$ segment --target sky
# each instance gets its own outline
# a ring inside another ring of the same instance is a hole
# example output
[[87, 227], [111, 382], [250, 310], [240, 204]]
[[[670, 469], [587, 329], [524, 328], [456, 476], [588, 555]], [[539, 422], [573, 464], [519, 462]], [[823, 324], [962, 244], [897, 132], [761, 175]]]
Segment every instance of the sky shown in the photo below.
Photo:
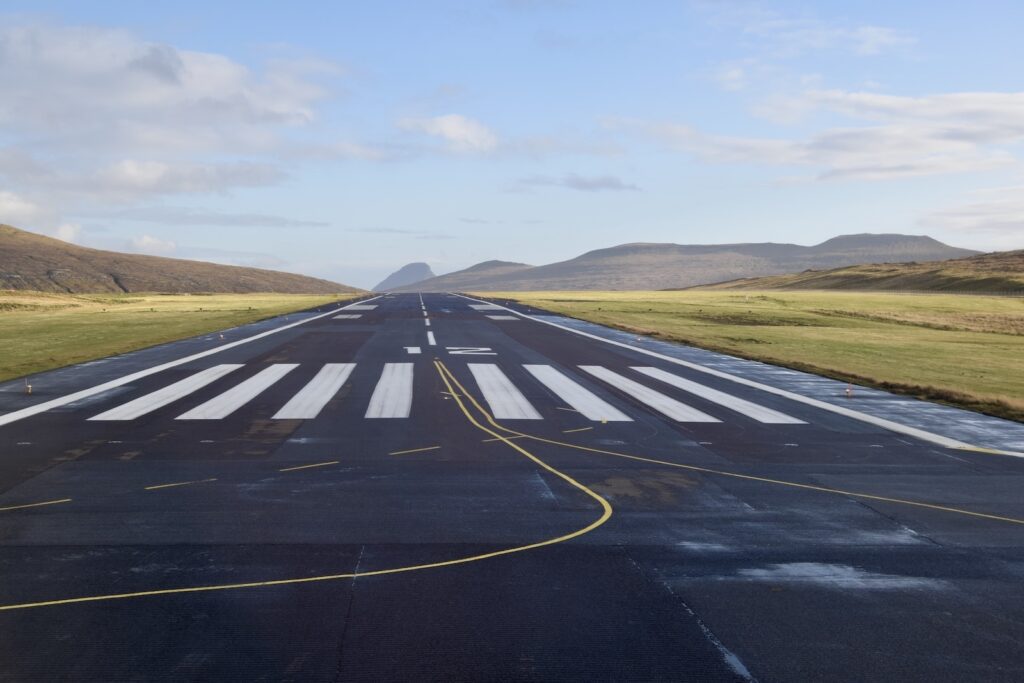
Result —
[[841, 234], [872, 232], [924, 233], [951, 244], [985, 251], [1024, 248], [1024, 46], [1024, 2], [767, 2], [508, 0], [449, 2], [59, 2], [6, 0], [0, 7], [0, 221], [86, 246], [293, 271], [368, 288], [405, 263], [424, 260], [439, 274], [491, 259], [544, 264], [624, 242], [724, 243], [773, 241], [812, 245]]

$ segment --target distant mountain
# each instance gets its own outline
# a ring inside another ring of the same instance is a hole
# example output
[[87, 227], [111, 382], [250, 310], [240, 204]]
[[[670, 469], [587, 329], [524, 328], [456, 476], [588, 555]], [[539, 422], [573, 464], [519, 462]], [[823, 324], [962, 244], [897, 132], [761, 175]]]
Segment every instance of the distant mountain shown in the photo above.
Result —
[[898, 290], [971, 293], [995, 293], [1024, 292], [1024, 250], [984, 254], [965, 258], [940, 261], [860, 265], [824, 270], [807, 270], [802, 273], [743, 279], [702, 286], [698, 289], [797, 290], [801, 289], [869, 291], [889, 291]]
[[518, 272], [533, 270], [533, 266], [525, 264], [493, 260], [480, 263], [465, 269], [420, 282], [411, 287], [399, 288], [399, 291], [462, 291], [474, 289]]
[[0, 289], [31, 290], [76, 293], [100, 292], [222, 293], [272, 292], [287, 293], [330, 294], [359, 291], [355, 288], [321, 279], [269, 270], [215, 264], [203, 262], [90, 249], [0, 224]]
[[421, 262], [414, 262], [404, 266], [390, 275], [374, 287], [372, 291], [388, 291], [401, 287], [414, 284], [427, 279], [435, 277], [435, 275], [428, 264]]
[[567, 261], [536, 267], [492, 261], [483, 263], [466, 270], [418, 283], [417, 288], [422, 291], [628, 290], [646, 290], [680, 288], [741, 278], [788, 273], [813, 268], [820, 269], [874, 262], [899, 262], [937, 260], [971, 256], [980, 252], [951, 247], [929, 237], [892, 234], [861, 234], [837, 237], [811, 247], [791, 244], [761, 243], [710, 245], [683, 245], [667, 243], [633, 243], [591, 251]]

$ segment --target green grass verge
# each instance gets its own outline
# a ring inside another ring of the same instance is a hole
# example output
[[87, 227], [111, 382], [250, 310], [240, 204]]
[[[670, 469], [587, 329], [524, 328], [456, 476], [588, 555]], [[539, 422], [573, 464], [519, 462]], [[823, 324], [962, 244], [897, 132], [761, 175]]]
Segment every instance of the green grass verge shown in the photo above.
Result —
[[0, 290], [0, 380], [26, 376], [46, 370], [126, 352], [356, 297], [356, 293], [336, 296], [267, 294], [162, 295], [111, 294], [79, 295]]
[[911, 295], [812, 291], [804, 292], [734, 292], [726, 291], [588, 292], [485, 292], [479, 296], [510, 299], [542, 309], [622, 329], [897, 392], [943, 402], [1024, 422], [1024, 298], [953, 295]]

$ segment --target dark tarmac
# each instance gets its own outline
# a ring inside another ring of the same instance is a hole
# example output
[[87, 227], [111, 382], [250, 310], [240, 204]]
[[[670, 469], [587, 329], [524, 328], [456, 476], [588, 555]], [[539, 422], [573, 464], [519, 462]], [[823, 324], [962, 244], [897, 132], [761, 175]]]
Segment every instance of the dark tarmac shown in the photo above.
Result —
[[[163, 346], [34, 378], [33, 397], [1, 392], [0, 455], [0, 681], [694, 680], [1013, 681], [1024, 678], [1024, 459], [953, 449], [537, 322], [453, 294], [378, 297], [343, 310], [314, 312]], [[185, 387], [166, 401], [168, 387], [222, 365], [238, 365], [204, 385]], [[58, 399], [131, 373], [143, 375], [65, 404]], [[674, 386], [638, 368], [651, 368], [698, 385]], [[300, 320], [305, 322], [245, 343], [234, 343]], [[274, 418], [287, 404], [306, 418]], [[51, 400], [54, 407], [36, 414], [16, 413]], [[147, 369], [194, 355], [201, 356], [154, 372]]]

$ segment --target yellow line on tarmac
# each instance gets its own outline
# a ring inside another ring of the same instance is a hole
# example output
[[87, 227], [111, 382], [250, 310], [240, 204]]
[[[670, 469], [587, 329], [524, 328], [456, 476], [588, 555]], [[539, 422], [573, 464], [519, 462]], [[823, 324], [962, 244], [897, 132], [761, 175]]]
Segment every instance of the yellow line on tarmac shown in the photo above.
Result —
[[287, 472], [306, 469], [332, 465], [339, 464], [339, 461], [335, 460], [336, 461], [330, 461], [318, 463], [292, 467], [284, 468], [277, 470], [280, 472]]
[[52, 505], [62, 503], [71, 502], [72, 498], [63, 498], [65, 499], [60, 499], [41, 502], [4, 507], [0, 508], [0, 512], [7, 511], [11, 511], [21, 509]]
[[144, 490], [155, 490], [189, 485], [217, 481], [216, 477], [207, 479], [181, 482], [156, 485], [144, 487]]
[[482, 440], [481, 443], [503, 442], [507, 440], [511, 440], [525, 438], [527, 438], [523, 436], [509, 436], [511, 437], [499, 438], [491, 438]]
[[[397, 574], [460, 565], [532, 550], [568, 541], [590, 532], [605, 523], [612, 516], [612, 508], [609, 502], [599, 494], [510, 441], [507, 437], [483, 425], [473, 417], [459, 397], [455, 396], [456, 401], [466, 418], [476, 427], [500, 440], [544, 469], [552, 473], [588, 495], [598, 503], [601, 509], [601, 515], [588, 525], [562, 535], [533, 543], [475, 555], [430, 563], [368, 571], [240, 583], [174, 588], [88, 596], [6, 605], [0, 605], [0, 611], [7, 611], [54, 606], [168, 595], [311, 583], [354, 578]], [[439, 360], [434, 362], [443, 381], [452, 388], [446, 375], [447, 369]]]
[[521, 432], [500, 425], [494, 419], [456, 379], [452, 377], [453, 382], [493, 427], [518, 437], [524, 437], [531, 440], [584, 451], [677, 468], [708, 474], [752, 481], [855, 498], [909, 506], [1020, 525], [1024, 525], [1024, 519], [997, 515], [944, 505], [891, 497], [783, 480], [774, 479], [649, 458], [611, 451], [567, 442], [563, 442]]
[[437, 450], [441, 448], [440, 446], [432, 446], [430, 447], [426, 447], [406, 450], [391, 452], [388, 454], [393, 456], [398, 455], [402, 455], [423, 452], [428, 451]]
[[594, 428], [592, 427], [584, 427], [580, 428], [576, 428], [567, 430], [563, 430], [562, 434], [563, 433], [572, 433], [592, 430]]

